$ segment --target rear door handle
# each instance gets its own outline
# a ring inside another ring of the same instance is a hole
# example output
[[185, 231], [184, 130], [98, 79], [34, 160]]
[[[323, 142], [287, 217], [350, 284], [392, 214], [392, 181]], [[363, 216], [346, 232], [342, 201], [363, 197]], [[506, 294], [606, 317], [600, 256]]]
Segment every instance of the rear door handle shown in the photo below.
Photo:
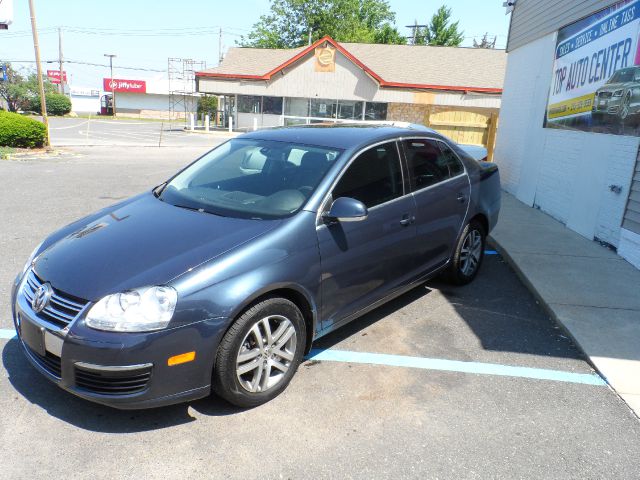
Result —
[[462, 203], [466, 202], [466, 197], [463, 193], [459, 193], [457, 197], [457, 200]]
[[400, 223], [402, 226], [408, 226], [414, 223], [416, 217], [405, 214], [401, 220]]

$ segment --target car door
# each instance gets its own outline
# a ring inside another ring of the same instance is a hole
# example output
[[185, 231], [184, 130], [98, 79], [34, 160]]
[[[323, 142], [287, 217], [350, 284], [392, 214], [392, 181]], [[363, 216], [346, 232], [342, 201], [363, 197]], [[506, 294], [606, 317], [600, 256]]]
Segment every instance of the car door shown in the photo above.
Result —
[[456, 154], [443, 141], [424, 138], [402, 139], [402, 149], [405, 155], [412, 193], [416, 206], [416, 262], [422, 266], [426, 273], [441, 266], [449, 259], [467, 213], [470, 195], [470, 183], [463, 164]]
[[329, 201], [322, 208], [328, 210], [333, 200], [342, 197], [354, 198], [364, 203], [368, 210], [367, 219], [356, 222], [320, 221], [317, 230], [322, 269], [321, 286], [323, 329], [359, 311], [384, 296], [411, 276], [414, 265], [413, 256], [410, 248], [415, 245], [415, 205], [412, 197], [406, 194], [404, 176], [397, 143], [393, 141], [373, 146], [356, 156], [333, 187]]

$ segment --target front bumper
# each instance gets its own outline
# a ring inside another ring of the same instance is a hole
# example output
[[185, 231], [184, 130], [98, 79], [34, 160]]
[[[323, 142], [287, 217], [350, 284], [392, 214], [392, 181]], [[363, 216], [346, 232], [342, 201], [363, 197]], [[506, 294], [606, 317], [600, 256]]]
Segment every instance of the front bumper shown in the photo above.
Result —
[[594, 100], [594, 104], [592, 110], [593, 113], [601, 114], [616, 115], [618, 114], [622, 101], [622, 97], [613, 97], [605, 98], [601, 99], [596, 96]]
[[[201, 398], [211, 394], [211, 376], [216, 348], [223, 330], [223, 318], [212, 318], [174, 328], [148, 333], [121, 333], [96, 331], [85, 326], [83, 319], [89, 305], [64, 329], [51, 324], [36, 314], [22, 293], [22, 284], [15, 284], [12, 294], [13, 320], [22, 348], [31, 364], [48, 379], [70, 393], [88, 400], [117, 408], [134, 409], [162, 406]], [[168, 357], [191, 351], [197, 352], [194, 361], [172, 366], [168, 365]]]

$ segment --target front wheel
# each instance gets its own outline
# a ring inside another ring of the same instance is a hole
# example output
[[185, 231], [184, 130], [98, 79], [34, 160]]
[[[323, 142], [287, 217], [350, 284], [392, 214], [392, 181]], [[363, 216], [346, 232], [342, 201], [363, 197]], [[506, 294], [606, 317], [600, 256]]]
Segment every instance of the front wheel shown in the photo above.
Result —
[[479, 270], [483, 259], [486, 240], [486, 233], [482, 225], [473, 219], [464, 229], [458, 241], [449, 267], [446, 273], [447, 279], [452, 283], [459, 285], [464, 285], [472, 282]]
[[284, 298], [269, 298], [258, 303], [243, 313], [229, 329], [223, 338], [218, 349], [213, 377], [214, 392], [233, 404], [242, 407], [254, 407], [270, 401], [278, 395], [286, 388], [302, 360], [306, 337], [305, 323], [302, 314], [295, 304]]

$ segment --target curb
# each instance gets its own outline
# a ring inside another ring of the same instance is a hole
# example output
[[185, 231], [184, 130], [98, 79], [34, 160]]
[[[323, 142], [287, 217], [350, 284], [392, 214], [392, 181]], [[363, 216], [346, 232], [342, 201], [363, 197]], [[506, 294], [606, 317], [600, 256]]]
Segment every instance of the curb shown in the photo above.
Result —
[[531, 293], [537, 302], [543, 309], [548, 316], [557, 324], [582, 354], [585, 360], [597, 374], [601, 377], [608, 387], [632, 413], [636, 418], [640, 419], [640, 415], [632, 409], [609, 382], [605, 375], [598, 368], [587, 354], [569, 329], [563, 323], [552, 308], [534, 286], [505, 248], [500, 243], [496, 238], [490, 235], [490, 242], [494, 245], [496, 250], [507, 262], [525, 286]]
[[506, 249], [502, 246], [498, 240], [491, 236], [490, 239], [498, 252], [507, 262], [514, 271], [518, 277], [534, 297], [537, 303], [542, 307], [545, 312], [556, 324], [560, 326], [563, 331], [573, 344], [577, 346], [584, 357], [595, 371], [610, 385], [603, 374], [596, 367], [571, 332], [562, 322], [558, 317], [552, 307], [549, 305], [520, 268], [517, 263], [510, 255]]

